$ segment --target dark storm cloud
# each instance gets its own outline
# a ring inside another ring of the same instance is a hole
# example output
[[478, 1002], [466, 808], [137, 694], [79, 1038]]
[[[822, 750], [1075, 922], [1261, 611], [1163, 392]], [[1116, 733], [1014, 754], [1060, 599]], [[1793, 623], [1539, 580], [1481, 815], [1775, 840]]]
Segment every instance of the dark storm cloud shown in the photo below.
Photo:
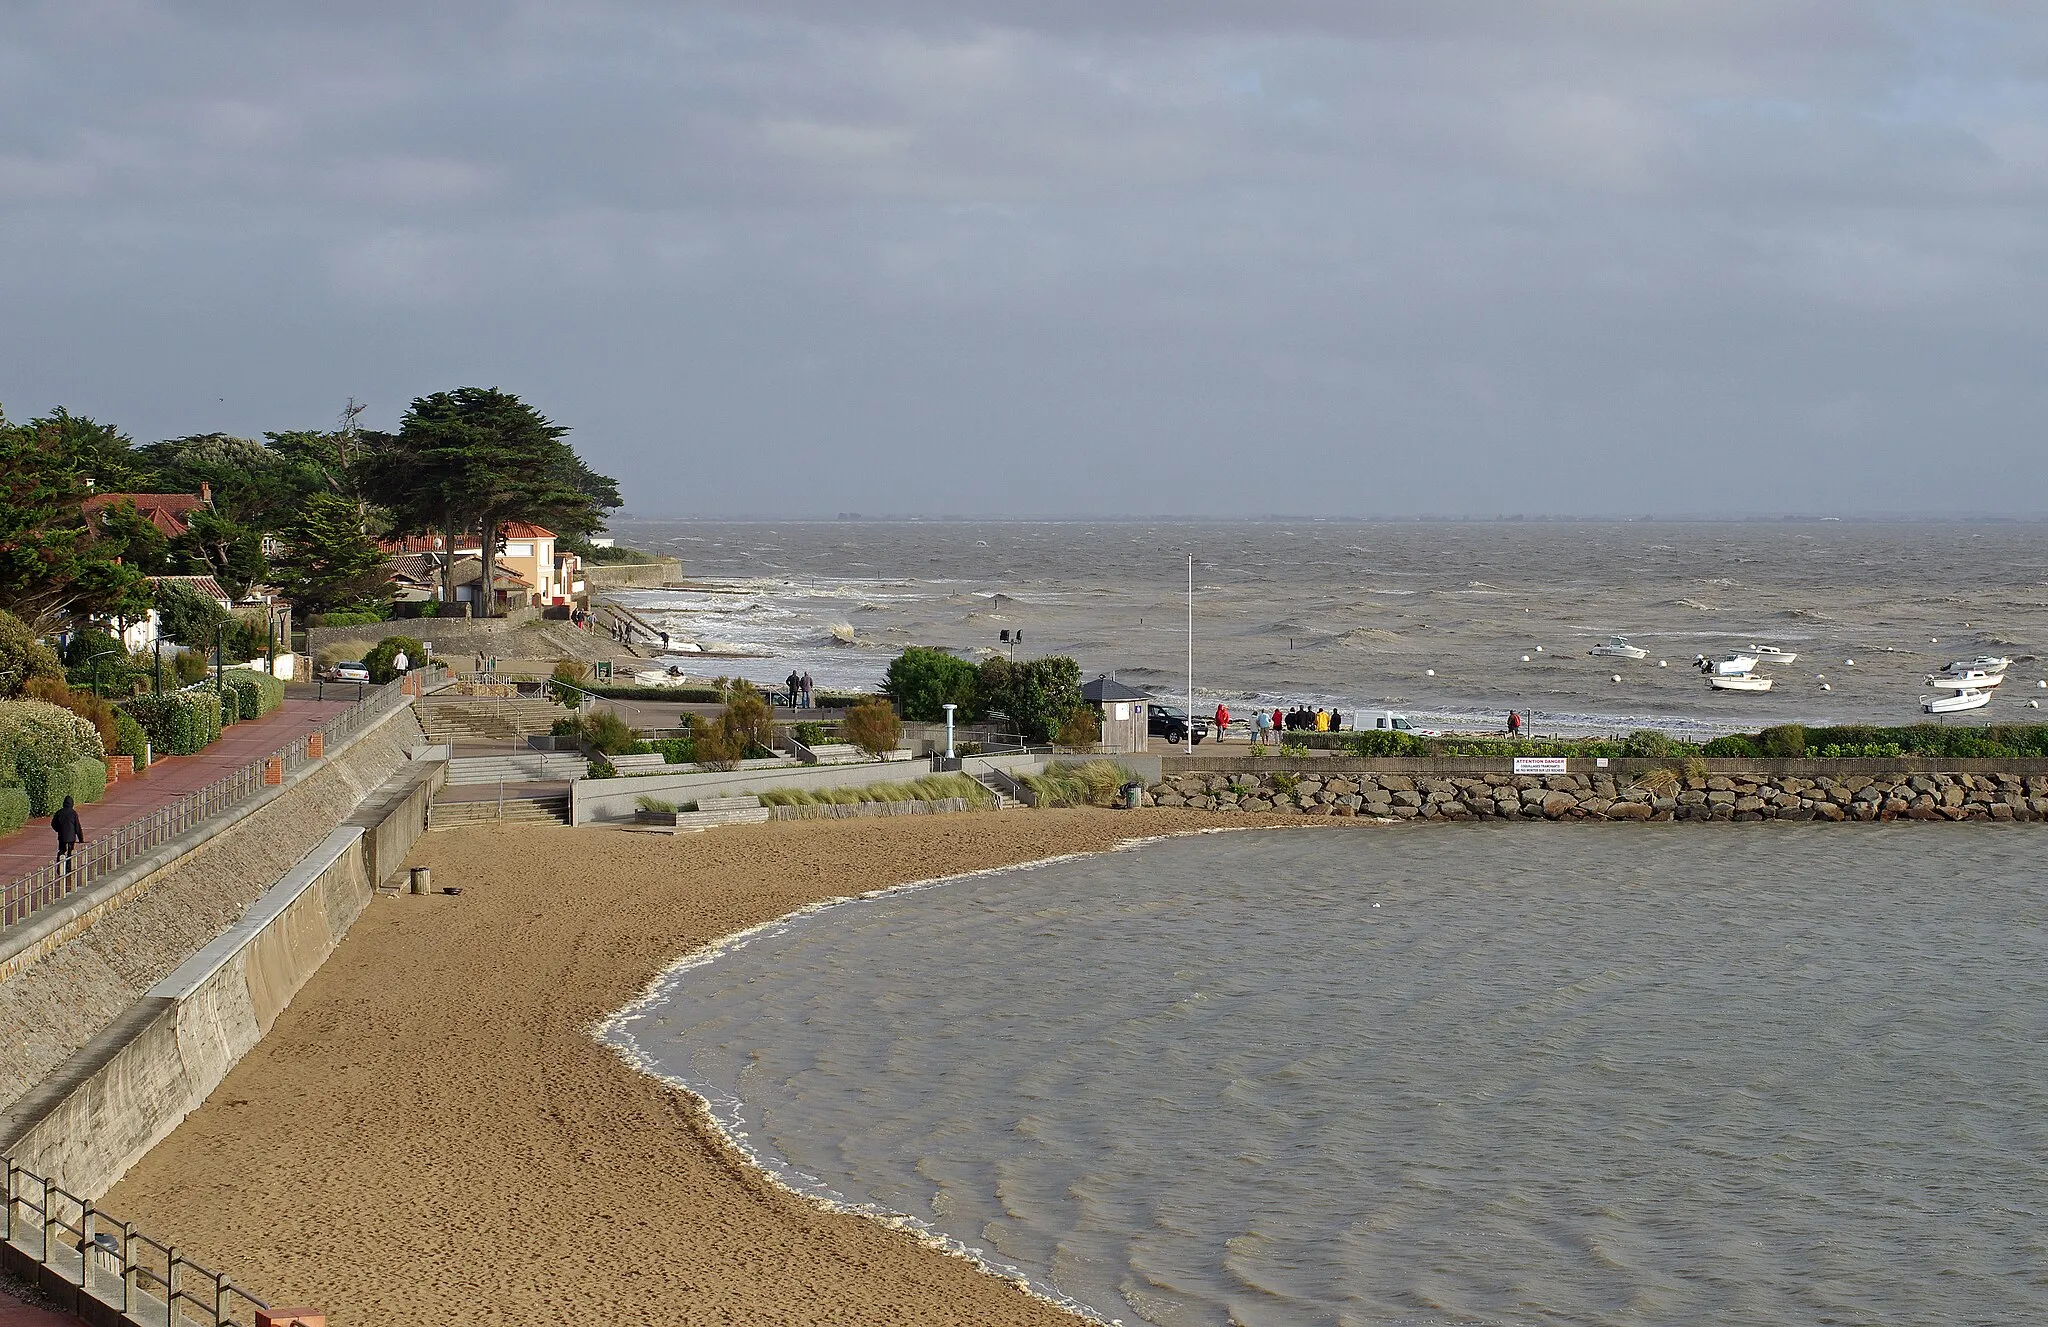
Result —
[[2048, 16], [2026, 4], [1763, 3], [1066, 3], [757, 0], [747, 4], [172, 5], [134, 2], [12, 5], [0, 30], [0, 399], [15, 416], [61, 403], [120, 421], [140, 436], [322, 424], [353, 393], [388, 424], [412, 394], [465, 381], [506, 385], [558, 416], [643, 511], [2034, 510], [2048, 502], [2023, 485], [2048, 402], [2039, 374], [2048, 291]]

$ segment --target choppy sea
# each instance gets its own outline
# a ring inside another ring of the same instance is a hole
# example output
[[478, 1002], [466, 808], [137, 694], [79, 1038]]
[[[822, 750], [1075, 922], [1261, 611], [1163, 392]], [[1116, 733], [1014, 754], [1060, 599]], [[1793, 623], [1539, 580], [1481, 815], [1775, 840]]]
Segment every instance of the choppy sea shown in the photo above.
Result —
[[[737, 523], [623, 522], [625, 541], [680, 557], [689, 588], [630, 592], [622, 597], [669, 633], [678, 651], [660, 662], [699, 677], [744, 676], [767, 683], [807, 670], [821, 687], [870, 687], [905, 644], [941, 645], [972, 657], [992, 652], [1074, 655], [1087, 674], [1106, 673], [1177, 698], [1188, 688], [1188, 561], [1194, 557], [1193, 682], [1197, 707], [1335, 703], [1340, 709], [1391, 708], [1448, 728], [1493, 729], [1511, 708], [1534, 714], [1538, 731], [1581, 732], [1654, 726], [1677, 732], [1741, 730], [1787, 722], [1917, 722], [1925, 674], [1950, 660], [1990, 652], [2019, 660], [1991, 707], [1950, 722], [2042, 720], [2048, 691], [2048, 526], [2037, 524], [1398, 522], [1197, 523], [868, 521]], [[1767, 694], [1713, 692], [1688, 665], [1755, 643], [1796, 651]], [[1617, 633], [1651, 653], [1641, 662], [1590, 657], [1587, 650]]]

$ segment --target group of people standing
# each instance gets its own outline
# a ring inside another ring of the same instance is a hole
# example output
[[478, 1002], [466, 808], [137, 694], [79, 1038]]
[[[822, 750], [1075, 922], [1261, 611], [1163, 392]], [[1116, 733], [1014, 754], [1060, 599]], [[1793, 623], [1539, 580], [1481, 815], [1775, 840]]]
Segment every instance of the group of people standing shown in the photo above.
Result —
[[[1252, 745], [1264, 745], [1270, 735], [1292, 731], [1335, 732], [1342, 729], [1342, 713], [1330, 708], [1311, 709], [1305, 706], [1298, 706], [1291, 710], [1276, 708], [1269, 714], [1262, 710], [1255, 713], [1250, 723]], [[1226, 737], [1233, 719], [1227, 706], [1219, 704], [1214, 714], [1214, 734], [1220, 744]]]
[[813, 701], [813, 680], [807, 671], [800, 674], [793, 670], [786, 680], [791, 706], [795, 708], [811, 708]]

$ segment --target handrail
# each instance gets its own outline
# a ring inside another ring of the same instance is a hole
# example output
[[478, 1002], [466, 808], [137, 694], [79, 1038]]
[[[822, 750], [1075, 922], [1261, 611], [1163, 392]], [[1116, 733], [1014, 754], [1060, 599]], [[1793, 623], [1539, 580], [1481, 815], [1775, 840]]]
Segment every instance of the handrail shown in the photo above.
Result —
[[[0, 1238], [104, 1307], [119, 1312], [122, 1321], [135, 1324], [203, 1324], [207, 1327], [252, 1327], [254, 1316], [234, 1317], [237, 1299], [244, 1310], [267, 1310], [271, 1306], [218, 1273], [182, 1256], [176, 1248], [138, 1231], [44, 1177], [8, 1159]], [[118, 1233], [100, 1229], [102, 1223], [118, 1228]], [[28, 1197], [28, 1186], [33, 1184], [36, 1197]], [[17, 1220], [32, 1213], [36, 1221]]]
[[[77, 847], [70, 856], [13, 879], [0, 888], [0, 926], [14, 926], [162, 845], [254, 798], [265, 786], [265, 768], [271, 759], [280, 759], [287, 775], [309, 764], [309, 733], [298, 737], [276, 751], [233, 770], [221, 778]], [[319, 730], [325, 744], [339, 743], [410, 702], [405, 679], [401, 676], [328, 721]]]

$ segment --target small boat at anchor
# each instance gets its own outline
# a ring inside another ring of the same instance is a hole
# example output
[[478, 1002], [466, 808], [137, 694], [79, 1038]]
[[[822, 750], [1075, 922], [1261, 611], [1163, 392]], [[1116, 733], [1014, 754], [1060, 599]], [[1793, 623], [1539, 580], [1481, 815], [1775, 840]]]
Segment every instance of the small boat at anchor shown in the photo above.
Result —
[[1701, 672], [1720, 677], [1743, 676], [1752, 673], [1759, 663], [1756, 657], [1746, 653], [1737, 653], [1720, 660], [1709, 660], [1702, 656], [1696, 657], [1696, 664]]
[[1774, 679], [1749, 673], [1712, 675], [1707, 678], [1711, 688], [1724, 691], [1765, 692], [1771, 690]]
[[1616, 635], [1610, 637], [1607, 642], [1593, 646], [1589, 652], [1590, 656], [1635, 659], [1645, 659], [1649, 652], [1645, 649], [1631, 645], [1624, 636]]
[[1973, 669], [1960, 672], [1946, 672], [1929, 675], [1924, 684], [1938, 690], [1969, 691], [1987, 691], [2002, 684], [2005, 679], [2003, 673], [1992, 673]]
[[1952, 661], [1942, 670], [1944, 674], [1954, 675], [1974, 671], [1992, 674], [2003, 674], [2013, 661], [2007, 658], [1998, 656], [1979, 656], [1973, 659]]
[[1988, 691], [1964, 689], [1947, 695], [1925, 696], [1921, 697], [1923, 712], [1930, 714], [1943, 714], [1961, 712], [1982, 708], [1989, 703], [1992, 695]]
[[1756, 657], [1760, 663], [1773, 664], [1792, 664], [1798, 657], [1797, 651], [1784, 650], [1776, 646], [1753, 644], [1744, 652]]

